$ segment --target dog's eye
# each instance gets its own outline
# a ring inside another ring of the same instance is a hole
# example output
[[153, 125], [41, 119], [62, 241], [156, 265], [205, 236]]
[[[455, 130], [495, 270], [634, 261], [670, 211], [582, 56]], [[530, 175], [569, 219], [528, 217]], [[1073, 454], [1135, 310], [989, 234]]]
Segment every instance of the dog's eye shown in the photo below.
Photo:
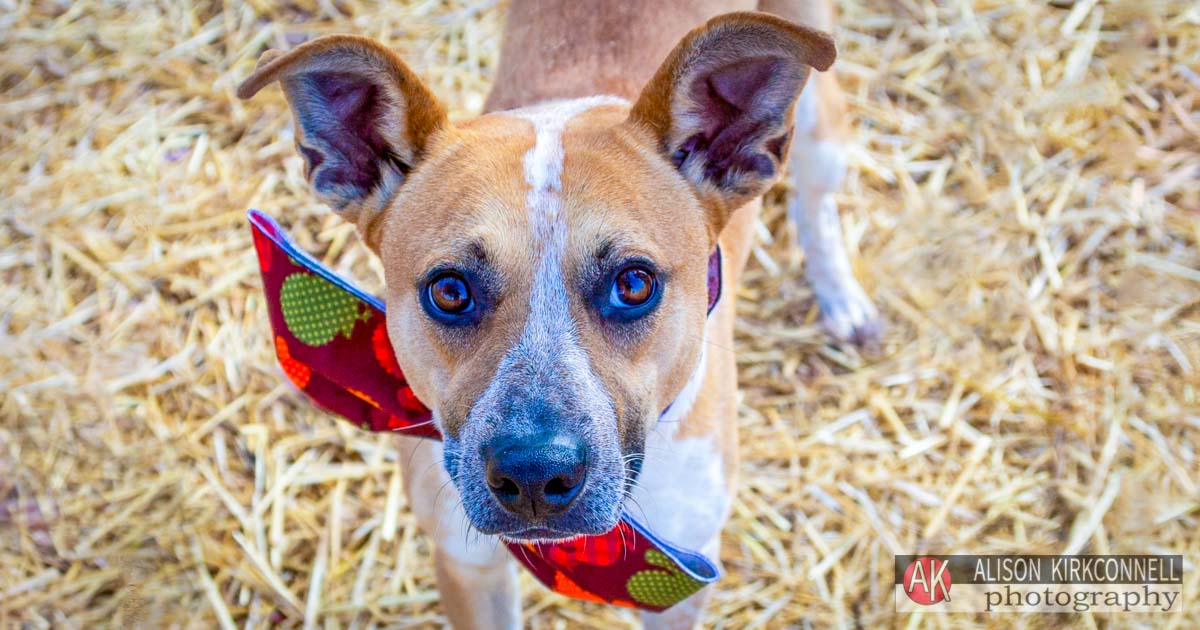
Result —
[[445, 314], [452, 315], [460, 315], [468, 312], [473, 308], [474, 304], [470, 291], [466, 282], [460, 275], [453, 273], [443, 273], [432, 280], [428, 286], [429, 302], [438, 310]]
[[644, 305], [654, 296], [656, 288], [655, 276], [648, 270], [639, 266], [630, 266], [621, 270], [614, 279], [611, 290], [610, 299], [612, 306], [620, 308], [633, 308]]

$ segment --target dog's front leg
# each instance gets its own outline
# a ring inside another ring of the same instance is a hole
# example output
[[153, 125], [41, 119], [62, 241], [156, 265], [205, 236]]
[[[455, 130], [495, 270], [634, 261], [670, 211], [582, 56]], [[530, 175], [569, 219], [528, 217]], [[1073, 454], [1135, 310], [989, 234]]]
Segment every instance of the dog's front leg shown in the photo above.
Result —
[[806, 257], [806, 274], [820, 305], [824, 327], [838, 340], [867, 345], [876, 341], [880, 331], [880, 320], [876, 308], [854, 276], [845, 246], [837, 207], [833, 195], [841, 186], [847, 166], [843, 96], [832, 73], [814, 74], [796, 106], [796, 134], [790, 153], [790, 167], [794, 190], [788, 208]]
[[484, 535], [472, 529], [462, 508], [460, 498], [443, 465], [441, 443], [417, 438], [400, 438], [400, 451], [404, 468], [404, 479], [411, 507], [422, 529], [436, 544], [435, 559], [438, 587], [443, 611], [453, 627], [460, 630], [504, 628], [520, 628], [521, 620], [517, 567], [505, 545], [494, 536]]
[[[789, 214], [796, 227], [800, 244], [806, 256], [806, 275], [819, 303], [824, 327], [836, 339], [867, 346], [877, 340], [881, 326], [877, 309], [854, 277], [844, 243], [838, 211], [833, 195], [840, 189], [847, 167], [847, 150], [848, 120], [844, 96], [834, 72], [812, 73], [796, 105], [794, 134], [789, 155], [790, 178], [794, 190], [788, 205]], [[792, 21], [830, 32], [835, 27], [835, 10], [831, 0], [759, 0], [759, 10], [778, 15]]]
[[440, 542], [435, 557], [439, 593], [443, 611], [453, 627], [460, 630], [472, 629], [521, 628], [521, 623], [517, 568], [506, 548], [501, 543], [494, 546], [495, 552], [481, 558], [464, 559], [452, 553], [446, 553]]

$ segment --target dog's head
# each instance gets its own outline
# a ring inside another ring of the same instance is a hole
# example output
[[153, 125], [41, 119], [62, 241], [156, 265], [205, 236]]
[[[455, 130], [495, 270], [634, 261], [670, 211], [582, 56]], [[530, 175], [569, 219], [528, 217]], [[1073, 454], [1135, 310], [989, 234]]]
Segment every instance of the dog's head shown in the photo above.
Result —
[[388, 331], [402, 367], [418, 397], [432, 409], [445, 439], [445, 464], [475, 528], [514, 539], [550, 539], [605, 532], [618, 521], [626, 491], [636, 476], [646, 434], [699, 367], [706, 315], [708, 258], [731, 212], [765, 190], [781, 172], [791, 136], [792, 109], [811, 68], [827, 69], [836, 54], [830, 37], [764, 14], [742, 13], [718, 17], [684, 37], [633, 104], [608, 96], [550, 103], [452, 124], [433, 95], [394, 53], [370, 39], [346, 36], [323, 37], [283, 54], [268, 51], [237, 93], [245, 99], [278, 79], [294, 113], [297, 148], [307, 161], [308, 180], [319, 198], [356, 225], [385, 268]]

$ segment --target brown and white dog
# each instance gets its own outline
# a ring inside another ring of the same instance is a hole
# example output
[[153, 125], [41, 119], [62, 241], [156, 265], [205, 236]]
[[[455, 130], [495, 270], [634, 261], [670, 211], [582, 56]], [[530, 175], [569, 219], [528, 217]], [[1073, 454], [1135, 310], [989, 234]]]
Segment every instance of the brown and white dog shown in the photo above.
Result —
[[[516, 627], [521, 621], [515, 564], [496, 539], [541, 540], [604, 532], [615, 525], [625, 502], [666, 540], [716, 557], [737, 474], [735, 358], [732, 352], [736, 286], [752, 245], [759, 196], [779, 178], [790, 155], [796, 193], [789, 207], [808, 257], [807, 270], [829, 330], [841, 340], [866, 341], [877, 331], [877, 313], [851, 273], [832, 196], [845, 172], [845, 111], [834, 76], [821, 74], [805, 88], [811, 69], [827, 70], [837, 54], [829, 34], [833, 13], [826, 1], [514, 0], [504, 37], [501, 61], [485, 115], [454, 125], [430, 91], [394, 53], [372, 40], [351, 36], [322, 37], [286, 53], [268, 51], [237, 93], [245, 99], [278, 79], [294, 112], [297, 150], [307, 159], [309, 181], [318, 197], [355, 225], [366, 244], [383, 260], [388, 332], [409, 383], [433, 413], [445, 443], [404, 438], [405, 479], [413, 511], [437, 545], [436, 566], [444, 611], [456, 627]], [[702, 611], [706, 590], [664, 613], [645, 615], [648, 626], [693, 627]], [[720, 244], [726, 296], [706, 318], [707, 261]]]

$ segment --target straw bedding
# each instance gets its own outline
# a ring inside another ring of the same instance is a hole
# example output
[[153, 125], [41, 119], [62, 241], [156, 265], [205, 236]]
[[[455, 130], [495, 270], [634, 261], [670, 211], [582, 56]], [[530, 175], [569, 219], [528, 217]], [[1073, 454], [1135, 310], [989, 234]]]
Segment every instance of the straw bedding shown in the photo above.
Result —
[[[739, 307], [736, 352], [741, 372], [742, 484], [721, 552], [728, 574], [712, 597], [705, 624], [728, 627], [1026, 626], [1198, 626], [1200, 605], [1172, 617], [905, 617], [891, 612], [891, 555], [910, 552], [1183, 553], [1187, 597], [1200, 593], [1200, 378], [1200, 5], [1190, 2], [846, 0], [840, 3], [840, 72], [854, 116], [852, 173], [839, 198], [857, 272], [890, 324], [879, 353], [864, 355], [832, 345], [821, 330], [778, 190], [771, 194]], [[494, 67], [504, 6], [497, 2], [306, 0], [272, 4], [5, 0], [0, 5], [0, 552], [0, 626], [49, 627], [437, 626], [442, 623], [427, 539], [417, 530], [403, 498], [392, 439], [361, 433], [311, 407], [281, 376], [274, 362], [244, 210], [255, 205], [281, 217], [301, 243], [374, 290], [381, 271], [347, 225], [313, 201], [292, 148], [289, 114], [277, 89], [246, 105], [232, 94], [264, 47], [285, 48], [322, 33], [353, 32], [376, 36], [398, 49], [460, 117], [479, 109]], [[565, 600], [523, 577], [525, 611], [534, 627], [625, 627], [635, 622], [633, 612]]]

